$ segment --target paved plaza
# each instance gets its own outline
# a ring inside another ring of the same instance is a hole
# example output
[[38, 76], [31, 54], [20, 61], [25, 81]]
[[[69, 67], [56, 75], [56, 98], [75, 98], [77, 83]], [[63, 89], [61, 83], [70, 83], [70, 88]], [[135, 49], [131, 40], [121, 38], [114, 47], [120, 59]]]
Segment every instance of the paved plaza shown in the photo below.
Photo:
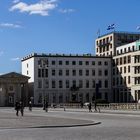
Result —
[[66, 111], [62, 108], [50, 109], [46, 112], [40, 108], [33, 108], [33, 111], [31, 112], [27, 109], [25, 109], [24, 117], [20, 116], [16, 117], [14, 108], [0, 108], [0, 140], [139, 140], [140, 138], [140, 111], [129, 111], [105, 110], [101, 110], [101, 113], [96, 112], [88, 112], [88, 109], [66, 109]]

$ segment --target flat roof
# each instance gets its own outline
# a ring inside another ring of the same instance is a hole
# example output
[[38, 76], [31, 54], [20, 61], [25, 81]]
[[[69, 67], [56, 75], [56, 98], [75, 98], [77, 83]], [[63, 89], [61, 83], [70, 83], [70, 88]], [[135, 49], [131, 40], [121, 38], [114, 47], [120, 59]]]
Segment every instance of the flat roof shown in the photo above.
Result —
[[48, 54], [40, 53], [42, 54], [35, 53], [33, 53], [27, 56], [22, 58], [21, 61], [24, 61], [34, 57], [72, 57], [79, 58], [77, 57], [81, 58], [79, 57], [86, 58], [113, 58], [110, 56], [98, 56], [90, 54], [50, 54], [52, 53]]
[[116, 33], [117, 34], [129, 34], [136, 35], [140, 35], [140, 32], [135, 32], [123, 31], [113, 31], [99, 36], [98, 37], [97, 39], [108, 35], [111, 34], [115, 33], [114, 34]]

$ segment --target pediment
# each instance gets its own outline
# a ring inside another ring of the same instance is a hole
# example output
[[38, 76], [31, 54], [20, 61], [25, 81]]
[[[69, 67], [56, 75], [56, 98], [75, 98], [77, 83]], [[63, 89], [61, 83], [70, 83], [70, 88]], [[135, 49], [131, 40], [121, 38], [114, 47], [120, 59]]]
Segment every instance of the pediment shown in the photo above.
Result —
[[11, 72], [6, 74], [0, 75], [0, 78], [22, 78], [29, 79], [30, 77], [23, 75], [19, 73], [13, 72]]

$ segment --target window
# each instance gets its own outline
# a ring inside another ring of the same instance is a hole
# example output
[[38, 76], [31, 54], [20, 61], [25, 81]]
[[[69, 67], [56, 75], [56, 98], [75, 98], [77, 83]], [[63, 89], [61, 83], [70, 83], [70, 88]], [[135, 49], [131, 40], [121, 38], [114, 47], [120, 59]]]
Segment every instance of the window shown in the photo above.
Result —
[[76, 70], [72, 70], [72, 75], [75, 76], [76, 76]]
[[86, 88], [89, 88], [89, 80], [86, 80]]
[[69, 88], [69, 80], [66, 80], [66, 88]]
[[14, 91], [14, 88], [11, 84], [9, 87], [9, 91]]
[[82, 76], [82, 70], [79, 70], [79, 76]]
[[122, 58], [120, 58], [120, 65], [122, 65]]
[[59, 61], [59, 65], [62, 65], [62, 61]]
[[92, 65], [95, 65], [95, 61], [92, 61]]
[[55, 76], [55, 69], [53, 69], [52, 72], [52, 76]]
[[86, 76], [89, 76], [89, 70], [86, 70]]
[[108, 70], [107, 69], [104, 71], [104, 75], [107, 76], [108, 76]]
[[55, 61], [52, 61], [52, 65], [55, 65]]
[[124, 73], [126, 73], [126, 67], [124, 67]]
[[99, 60], [98, 65], [102, 65], [102, 62], [100, 61]]
[[96, 83], [95, 85], [95, 80], [92, 80], [92, 88], [96, 88], [95, 87]]
[[89, 65], [89, 61], [86, 61], [85, 64], [88, 65]]
[[59, 76], [62, 76], [62, 70], [59, 70]]
[[93, 68], [92, 72], [92, 76], [95, 76], [95, 70]]
[[99, 84], [99, 88], [103, 87], [102, 86], [102, 81], [100, 79], [98, 83]]
[[99, 70], [98, 73], [99, 76], [103, 75], [102, 74], [102, 70]]
[[129, 54], [128, 59], [128, 63], [131, 63], [131, 56]]
[[82, 61], [79, 61], [79, 65], [82, 65], [83, 64]]
[[106, 61], [105, 60], [104, 65], [108, 65], [108, 62]]
[[52, 88], [55, 88], [56, 87], [56, 83], [53, 79], [52, 81]]
[[59, 80], [59, 88], [63, 88], [63, 84], [62, 80]]
[[105, 80], [105, 84], [104, 82], [105, 85], [105, 88], [108, 88], [108, 80]]
[[68, 65], [69, 65], [69, 61], [66, 61], [65, 64]]
[[66, 76], [69, 76], [69, 70], [66, 70]]
[[72, 61], [72, 65], [76, 65], [76, 61]]
[[124, 64], [126, 64], [126, 55], [124, 58]]
[[41, 77], [41, 69], [38, 69], [38, 77]]
[[130, 66], [128, 66], [128, 73], [130, 73]]
[[29, 74], [27, 69], [27, 76]]
[[48, 77], [48, 69], [45, 69], [45, 77]]
[[27, 69], [28, 67], [28, 62], [27, 64]]
[[72, 83], [73, 87], [76, 87], [76, 80], [73, 80]]
[[44, 69], [42, 69], [42, 77], [44, 77]]
[[120, 67], [120, 74], [122, 74], [122, 67]]
[[83, 88], [83, 81], [81, 80], [79, 80], [79, 88]]

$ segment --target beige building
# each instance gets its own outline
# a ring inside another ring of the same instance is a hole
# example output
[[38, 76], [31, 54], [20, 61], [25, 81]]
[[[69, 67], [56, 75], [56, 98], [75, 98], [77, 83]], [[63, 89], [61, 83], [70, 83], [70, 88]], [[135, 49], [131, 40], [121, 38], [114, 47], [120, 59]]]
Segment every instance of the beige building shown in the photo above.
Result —
[[119, 46], [127, 44], [135, 41], [139, 39], [140, 38], [140, 34], [139, 33], [123, 32], [118, 32], [114, 31], [114, 32], [109, 33], [98, 37], [95, 42], [96, 54], [96, 55], [101, 56], [112, 56], [116, 55], [116, 48]]
[[0, 106], [14, 106], [16, 100], [22, 100], [24, 103], [24, 105], [27, 105], [28, 101], [28, 81], [29, 77], [27, 76], [25, 76], [21, 74], [13, 72], [9, 73], [1, 75], [0, 76]]

